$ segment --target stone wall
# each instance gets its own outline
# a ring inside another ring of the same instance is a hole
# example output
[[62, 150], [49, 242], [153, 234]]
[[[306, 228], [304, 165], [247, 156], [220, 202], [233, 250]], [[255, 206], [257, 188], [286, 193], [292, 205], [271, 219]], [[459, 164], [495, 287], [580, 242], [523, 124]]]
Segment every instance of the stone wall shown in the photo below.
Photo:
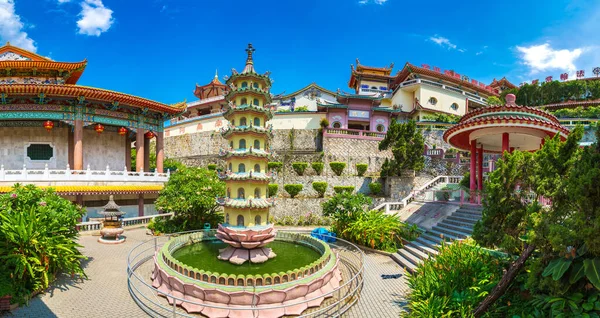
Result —
[[[289, 217], [297, 221], [302, 216], [306, 217], [307, 213], [310, 213], [318, 216], [322, 216], [322, 203], [326, 202], [329, 198], [297, 198], [293, 199], [287, 198], [278, 198], [275, 206], [270, 209], [270, 216], [274, 218], [277, 221]], [[386, 198], [376, 197], [373, 200], [372, 208], [384, 202]]]
[[356, 169], [355, 165], [358, 163], [364, 163], [368, 164], [367, 174], [374, 174], [378, 175], [386, 158], [392, 158], [392, 151], [378, 151], [379, 141], [375, 140], [352, 139], [328, 137], [323, 139], [323, 151], [325, 155], [326, 171], [330, 172], [329, 163], [337, 161], [342, 162], [346, 162], [346, 167], [344, 171], [344, 175], [356, 175]]

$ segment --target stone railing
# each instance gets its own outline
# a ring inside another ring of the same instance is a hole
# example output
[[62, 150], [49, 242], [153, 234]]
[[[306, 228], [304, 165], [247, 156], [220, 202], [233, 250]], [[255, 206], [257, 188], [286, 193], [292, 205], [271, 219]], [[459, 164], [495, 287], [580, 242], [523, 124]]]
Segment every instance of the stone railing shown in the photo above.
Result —
[[[157, 218], [170, 218], [175, 214], [171, 212], [172, 213], [167, 213], [147, 216], [126, 218], [122, 219], [122, 226], [125, 227], [134, 226], [144, 224], [148, 224], [152, 219]], [[99, 231], [102, 227], [102, 221], [89, 221], [87, 222], [82, 222], [76, 225], [78, 232]]]
[[105, 170], [91, 170], [89, 164], [86, 170], [71, 170], [68, 164], [65, 170], [53, 169], [48, 169], [47, 164], [45, 169], [27, 169], [24, 165], [23, 169], [17, 170], [5, 170], [4, 165], [0, 165], [0, 182], [31, 182], [56, 181], [60, 182], [69, 181], [77, 182], [98, 181], [118, 181], [141, 182], [167, 182], [170, 176], [170, 172], [163, 173], [151, 172], [138, 172], [128, 171], [126, 168], [120, 171], [111, 171], [108, 165]]
[[381, 140], [385, 137], [386, 133], [369, 131], [358, 130], [352, 129], [330, 128], [326, 128], [324, 132], [324, 136], [331, 137], [358, 139], [377, 140]]

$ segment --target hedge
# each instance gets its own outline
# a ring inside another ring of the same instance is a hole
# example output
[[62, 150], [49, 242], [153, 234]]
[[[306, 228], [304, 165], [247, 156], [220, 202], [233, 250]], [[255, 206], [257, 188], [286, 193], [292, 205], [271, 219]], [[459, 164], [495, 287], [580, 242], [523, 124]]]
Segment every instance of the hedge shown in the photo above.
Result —
[[346, 163], [342, 162], [330, 162], [330, 164], [329, 164], [332, 170], [337, 176], [341, 176], [346, 166]]
[[284, 187], [285, 191], [289, 193], [291, 197], [292, 198], [293, 198], [298, 195], [303, 188], [303, 185], [301, 184], [285, 184]]
[[327, 189], [327, 182], [322, 182], [316, 181], [312, 183], [312, 186], [315, 191], [317, 191], [320, 198], [324, 197], [324, 195]]
[[268, 193], [269, 197], [275, 197], [278, 191], [278, 184], [269, 184], [268, 187]]
[[281, 172], [282, 166], [283, 166], [282, 162], [268, 162], [268, 167], [269, 171], [273, 171], [273, 170], [277, 172]]
[[355, 165], [357, 166], [356, 167], [358, 176], [363, 176], [366, 171], [367, 171], [368, 165], [369, 164], [359, 163]]
[[302, 176], [306, 168], [308, 167], [308, 163], [306, 162], [295, 162], [291, 164], [295, 172], [300, 176]]
[[371, 193], [375, 195], [377, 195], [381, 193], [382, 188], [382, 184], [378, 182], [373, 182], [369, 184], [369, 188]]
[[321, 175], [322, 172], [324, 167], [324, 163], [320, 162], [312, 162], [311, 165], [313, 169], [316, 173], [317, 175]]
[[215, 164], [208, 164], [207, 167], [208, 170], [212, 170], [213, 171], [217, 169], [217, 165]]
[[352, 193], [354, 191], [355, 187], [353, 186], [334, 186], [334, 191], [339, 194], [340, 193], [347, 192]]

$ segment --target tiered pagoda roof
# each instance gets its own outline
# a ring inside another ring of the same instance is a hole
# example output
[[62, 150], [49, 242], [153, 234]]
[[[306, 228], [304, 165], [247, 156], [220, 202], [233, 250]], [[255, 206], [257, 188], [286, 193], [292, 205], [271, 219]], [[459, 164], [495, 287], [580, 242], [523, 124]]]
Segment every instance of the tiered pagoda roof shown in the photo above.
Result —
[[258, 134], [268, 134], [269, 137], [273, 137], [272, 124], [267, 127], [257, 126], [249, 125], [251, 126], [230, 126], [226, 128], [222, 128], [220, 132], [224, 138], [226, 138], [231, 135], [246, 134], [251, 134], [249, 135]]
[[221, 173], [219, 174], [219, 178], [224, 181], [249, 181], [253, 180], [260, 181], [270, 181], [274, 178], [274, 174], [270, 172], [266, 173], [249, 171], [251, 172], [241, 172], [235, 173], [231, 172]]
[[273, 115], [273, 113], [271, 109], [264, 107], [253, 105], [241, 105], [237, 106], [230, 103], [229, 107], [227, 107], [224, 111], [223, 116], [228, 120], [230, 120], [233, 114], [237, 111], [247, 111], [252, 112], [258, 114], [263, 114], [267, 116], [268, 120], [272, 119]]
[[251, 208], [262, 209], [271, 207], [275, 205], [275, 199], [271, 198], [263, 199], [264, 198], [256, 199], [237, 199], [221, 197], [217, 199], [217, 203], [225, 207], [238, 208]]
[[234, 69], [232, 69], [232, 75], [227, 79], [226, 84], [230, 85], [235, 81], [242, 78], [254, 79], [265, 82], [265, 86], [270, 88], [272, 84], [271, 80], [269, 76], [271, 72], [267, 72], [261, 75], [256, 72], [253, 65], [253, 54], [255, 50], [251, 43], [246, 50], [247, 54], [247, 58], [245, 67], [241, 73], [239, 73]]
[[200, 87], [197, 83], [194, 91], [194, 95], [201, 100], [213, 97], [222, 96], [228, 93], [229, 87], [219, 81], [218, 77], [218, 73], [216, 71], [215, 76], [211, 82], [205, 85], [201, 86]]
[[244, 157], [267, 158], [272, 158], [272, 153], [261, 149], [255, 149], [251, 147], [244, 149], [233, 149], [231, 148], [227, 150], [221, 149], [218, 155], [224, 159], [234, 157]]
[[372, 67], [360, 64], [358, 57], [356, 60], [356, 67], [351, 63], [351, 76], [348, 85], [349, 87], [358, 91], [358, 85], [361, 80], [367, 80], [386, 81], [390, 82], [395, 78], [391, 74], [395, 63], [391, 63], [389, 67]]

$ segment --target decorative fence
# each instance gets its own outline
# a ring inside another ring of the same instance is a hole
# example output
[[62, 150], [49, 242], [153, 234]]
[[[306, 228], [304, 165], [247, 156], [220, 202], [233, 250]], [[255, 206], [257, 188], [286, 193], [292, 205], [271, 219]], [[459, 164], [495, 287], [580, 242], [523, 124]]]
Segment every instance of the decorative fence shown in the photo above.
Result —
[[71, 170], [68, 164], [65, 170], [55, 169], [49, 169], [46, 164], [45, 169], [27, 169], [24, 164], [23, 169], [17, 170], [5, 170], [4, 165], [0, 165], [0, 181], [14, 182], [59, 181], [80, 181], [84, 182], [89, 181], [118, 181], [141, 182], [167, 182], [170, 176], [169, 169], [166, 173], [150, 172], [135, 172], [125, 169], [118, 171], [111, 170], [108, 165], [105, 170], [91, 170], [89, 164], [86, 170]]
[[[167, 213], [147, 216], [126, 218], [123, 219], [122, 222], [123, 227], [127, 227], [139, 225], [148, 224], [152, 219], [157, 218], [170, 218], [175, 214], [171, 213]], [[76, 225], [78, 232], [99, 231], [102, 227], [102, 221], [90, 221], [88, 222], [82, 222]]]
[[384, 132], [378, 132], [359, 130], [352, 129], [332, 128], [325, 128], [324, 135], [325, 136], [337, 137], [342, 138], [358, 139], [377, 140], [381, 140], [385, 137], [386, 133]]

